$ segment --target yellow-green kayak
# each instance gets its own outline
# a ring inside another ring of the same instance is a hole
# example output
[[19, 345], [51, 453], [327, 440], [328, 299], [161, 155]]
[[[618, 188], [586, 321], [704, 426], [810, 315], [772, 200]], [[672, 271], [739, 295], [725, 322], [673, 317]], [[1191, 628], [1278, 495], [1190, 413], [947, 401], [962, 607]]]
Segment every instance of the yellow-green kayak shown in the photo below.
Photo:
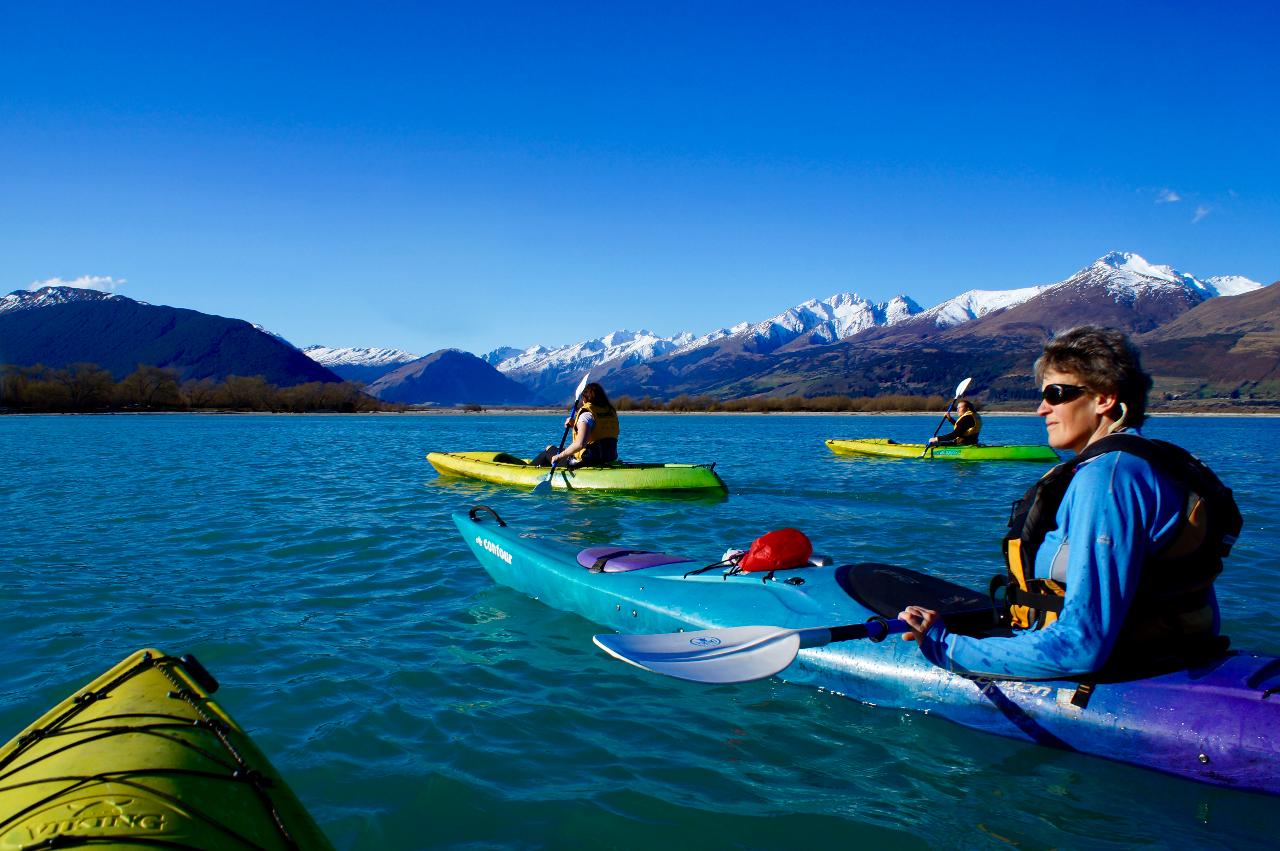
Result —
[[988, 445], [942, 446], [927, 448], [925, 444], [897, 443], [889, 439], [877, 438], [859, 439], [827, 439], [826, 444], [832, 452], [842, 455], [865, 455], [892, 458], [979, 460], [1015, 460], [1049, 462], [1057, 462], [1059, 458], [1055, 451], [1047, 445]]
[[153, 649], [138, 651], [44, 715], [0, 750], [0, 849], [91, 847], [95, 849], [329, 849], [333, 848], [275, 769], [241, 729], [209, 696], [218, 684], [192, 657], [174, 658]]
[[[571, 490], [645, 491], [727, 490], [725, 484], [714, 470], [714, 464], [617, 463], [613, 465], [572, 469], [557, 469], [551, 479], [551, 488]], [[440, 474], [478, 479], [495, 483], [532, 488], [547, 478], [550, 468], [531, 466], [528, 460], [499, 452], [476, 452], [444, 453], [434, 452], [427, 455], [427, 459]]]

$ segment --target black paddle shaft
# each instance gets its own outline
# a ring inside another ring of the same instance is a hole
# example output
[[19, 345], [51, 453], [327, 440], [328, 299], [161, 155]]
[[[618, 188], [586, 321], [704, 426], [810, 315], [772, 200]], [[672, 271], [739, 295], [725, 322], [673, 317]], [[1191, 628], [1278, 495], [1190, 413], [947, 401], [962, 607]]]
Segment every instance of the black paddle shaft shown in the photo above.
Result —
[[954, 407], [956, 400], [953, 398], [948, 407], [943, 417], [935, 428], [933, 435], [936, 437], [945, 421], [946, 421]]
[[565, 427], [561, 440], [559, 444], [558, 451], [563, 451], [568, 436], [573, 425], [573, 421], [578, 409], [578, 401], [576, 398], [574, 404], [571, 409], [570, 420], [569, 424]]
[[579, 394], [574, 400], [572, 405], [568, 423], [565, 428], [560, 442], [558, 451], [563, 451], [568, 436], [573, 426], [576, 415], [578, 412], [581, 400], [581, 394]]
[[877, 642], [882, 640], [889, 634], [888, 621], [880, 617], [874, 617], [863, 623], [838, 626], [830, 628], [831, 641], [835, 642], [868, 638]]

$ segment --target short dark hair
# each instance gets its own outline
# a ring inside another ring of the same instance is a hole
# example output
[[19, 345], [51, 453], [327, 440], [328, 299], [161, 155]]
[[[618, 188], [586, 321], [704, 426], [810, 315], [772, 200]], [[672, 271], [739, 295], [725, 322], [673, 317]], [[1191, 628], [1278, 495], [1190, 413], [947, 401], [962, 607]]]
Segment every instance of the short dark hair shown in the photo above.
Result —
[[1045, 373], [1051, 370], [1075, 375], [1091, 391], [1099, 393], [1114, 393], [1125, 408], [1125, 425], [1140, 426], [1145, 419], [1148, 393], [1152, 385], [1152, 378], [1142, 369], [1139, 351], [1121, 330], [1096, 326], [1079, 326], [1058, 334], [1046, 344], [1034, 367], [1037, 382], [1043, 382]]

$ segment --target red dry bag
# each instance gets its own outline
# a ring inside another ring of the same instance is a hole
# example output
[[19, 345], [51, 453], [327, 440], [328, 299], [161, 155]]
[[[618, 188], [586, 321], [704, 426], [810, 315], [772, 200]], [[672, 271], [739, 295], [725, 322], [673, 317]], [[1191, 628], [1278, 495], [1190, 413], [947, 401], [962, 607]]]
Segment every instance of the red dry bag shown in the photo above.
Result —
[[743, 572], [754, 572], [789, 569], [803, 566], [807, 564], [812, 553], [812, 544], [805, 534], [795, 528], [785, 528], [769, 532], [753, 541], [747, 553], [738, 565], [738, 569]]

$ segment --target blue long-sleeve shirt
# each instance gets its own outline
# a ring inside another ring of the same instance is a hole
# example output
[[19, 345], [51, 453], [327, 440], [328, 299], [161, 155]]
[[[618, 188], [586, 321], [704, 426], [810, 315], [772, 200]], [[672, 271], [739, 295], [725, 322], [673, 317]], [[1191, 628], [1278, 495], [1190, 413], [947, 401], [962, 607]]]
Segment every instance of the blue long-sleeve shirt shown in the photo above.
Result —
[[1080, 676], [1099, 670], [1111, 654], [1135, 595], [1144, 559], [1164, 546], [1176, 532], [1187, 495], [1182, 487], [1156, 471], [1149, 462], [1131, 453], [1112, 452], [1087, 460], [1077, 469], [1056, 514], [1057, 528], [1048, 533], [1035, 558], [1034, 577], [1062, 579], [1065, 566], [1065, 605], [1056, 622], [1043, 629], [1019, 631], [1010, 637], [977, 638], [949, 633], [944, 624], [933, 626], [921, 644], [922, 652], [935, 664], [956, 672], [1015, 678], [1040, 679]]

